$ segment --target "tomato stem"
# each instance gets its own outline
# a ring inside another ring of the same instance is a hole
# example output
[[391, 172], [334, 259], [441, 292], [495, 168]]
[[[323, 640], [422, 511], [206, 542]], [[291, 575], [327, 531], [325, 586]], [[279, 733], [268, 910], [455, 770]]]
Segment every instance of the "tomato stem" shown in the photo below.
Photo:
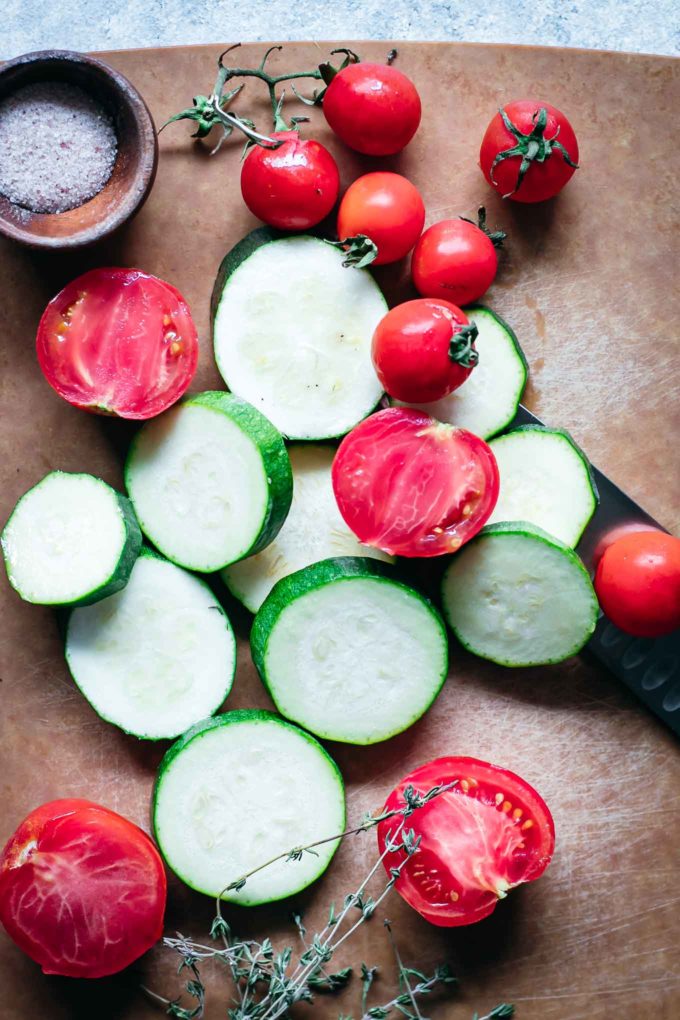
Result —
[[507, 233], [501, 230], [491, 231], [488, 227], [486, 221], [486, 210], [483, 205], [478, 208], [477, 222], [467, 217], [461, 216], [459, 218], [478, 227], [491, 241], [495, 248], [501, 248], [504, 242], [507, 238]]
[[557, 139], [560, 129], [559, 125], [552, 139], [548, 139], [544, 137], [548, 116], [546, 107], [542, 107], [532, 115], [532, 131], [525, 135], [511, 120], [502, 106], [499, 113], [506, 128], [516, 139], [516, 144], [498, 153], [494, 159], [490, 171], [490, 178], [493, 185], [498, 186], [494, 174], [494, 169], [501, 162], [509, 158], [522, 157], [514, 189], [501, 197], [508, 198], [518, 191], [532, 163], [543, 163], [553, 155], [553, 149], [558, 151], [568, 166], [577, 169], [579, 164], [573, 162], [566, 149]]
[[475, 323], [470, 323], [464, 326], [451, 338], [449, 348], [449, 356], [450, 360], [459, 364], [466, 368], [472, 368], [478, 364], [479, 359], [479, 355], [473, 344], [478, 335], [478, 328]]
[[336, 241], [326, 240], [328, 244], [344, 251], [346, 257], [343, 262], [343, 267], [351, 267], [359, 269], [364, 268], [371, 264], [377, 256], [378, 252], [376, 244], [366, 235], [361, 234]]

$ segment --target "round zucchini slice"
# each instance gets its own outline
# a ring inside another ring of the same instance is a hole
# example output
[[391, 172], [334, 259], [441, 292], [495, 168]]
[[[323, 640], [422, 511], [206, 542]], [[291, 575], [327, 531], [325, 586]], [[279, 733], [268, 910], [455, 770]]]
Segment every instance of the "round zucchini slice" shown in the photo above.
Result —
[[145, 425], [136, 436], [129, 451], [125, 472], [126, 484], [143, 532], [166, 557], [181, 566], [201, 572], [211, 572], [260, 551], [273, 540], [285, 520], [292, 498], [292, 477], [289, 459], [281, 435], [261, 413], [237, 396], [222, 392], [204, 392], [192, 397]]
[[356, 557], [340, 557], [313, 564], [279, 581], [257, 613], [251, 633], [251, 651], [259, 674], [281, 714], [323, 738], [355, 744], [372, 744], [389, 738], [408, 728], [426, 712], [443, 686], [448, 666], [448, 643], [444, 623], [434, 607], [418, 592], [395, 579], [389, 566], [378, 561]]
[[265, 227], [250, 233], [227, 254], [219, 270], [212, 297], [214, 349], [217, 366], [228, 388], [253, 404], [289, 439], [321, 439], [342, 436], [375, 408], [383, 392], [371, 361], [372, 332], [387, 310], [385, 299], [369, 271], [343, 267], [344, 254], [318, 237], [306, 235], [284, 237]]
[[109, 596], [125, 587], [141, 547], [142, 535], [130, 501], [102, 480], [89, 474], [52, 471], [22, 496], [16, 505], [2, 533], [1, 542], [9, 583], [26, 602], [48, 605], [87, 605]]
[[514, 667], [543, 665], [559, 662], [577, 653], [592, 636], [599, 614], [599, 606], [588, 572], [579, 558], [568, 546], [529, 523], [514, 522], [487, 526], [451, 559], [442, 580], [442, 600], [446, 617], [454, 633], [464, 647], [475, 654], [504, 666]]
[[65, 649], [66, 662], [78, 687], [101, 718], [138, 737], [148, 739], [172, 739], [219, 709], [231, 689], [236, 665], [236, 644], [231, 624], [206, 583], [147, 549], [143, 549], [124, 590], [96, 604], [73, 610], [68, 621]]
[[296, 894], [320, 877], [336, 852], [339, 840], [324, 844], [297, 860], [280, 860], [249, 878], [240, 890], [227, 890], [228, 885], [275, 856], [343, 831], [345, 827], [344, 783], [336, 764], [314, 738], [272, 713], [257, 710], [238, 710], [209, 719], [193, 727], [170, 748], [160, 764], [153, 796], [153, 832], [166, 863], [188, 886], [204, 894], [247, 906], [271, 902]]

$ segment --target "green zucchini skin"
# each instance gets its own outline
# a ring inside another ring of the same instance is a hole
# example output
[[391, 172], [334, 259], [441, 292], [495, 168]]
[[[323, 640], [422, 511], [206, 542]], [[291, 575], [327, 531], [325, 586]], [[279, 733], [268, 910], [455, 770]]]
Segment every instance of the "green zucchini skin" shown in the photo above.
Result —
[[469, 652], [503, 667], [518, 668], [557, 664], [578, 653], [585, 645], [595, 629], [600, 612], [599, 605], [590, 576], [584, 564], [574, 549], [537, 526], [525, 521], [511, 521], [486, 525], [453, 559], [460, 556], [480, 543], [505, 535], [529, 537], [561, 552], [581, 575], [586, 589], [591, 592], [592, 625], [586, 638], [565, 655], [539, 662], [525, 663], [518, 663], [490, 656], [472, 645], [460, 632], [452, 620], [447, 604], [445, 589], [448, 568], [444, 573], [441, 584], [441, 601], [447, 623], [458, 641]]
[[[4, 549], [5, 542], [4, 538], [15, 514], [24, 500], [48, 478], [54, 475], [62, 475], [77, 478], [94, 478], [115, 496], [125, 532], [125, 539], [121, 554], [114, 569], [107, 580], [101, 585], [77, 599], [67, 602], [39, 603], [69, 609], [92, 604], [109, 596], [124, 588], [128, 581], [131, 572], [141, 550], [143, 537], [133, 506], [129, 498], [114, 489], [101, 479], [84, 472], [66, 472], [57, 470], [50, 472], [42, 479], [23, 494], [17, 502], [5, 525], [0, 540]], [[5, 557], [4, 563], [9, 583], [21, 598], [29, 602], [15, 584]]]
[[[268, 679], [266, 665], [266, 656], [269, 639], [280, 615], [292, 601], [303, 595], [336, 581], [345, 581], [356, 578], [382, 581], [403, 589], [420, 600], [429, 612], [441, 632], [443, 648], [448, 649], [448, 636], [444, 619], [430, 599], [414, 588], [400, 580], [394, 566], [386, 562], [363, 557], [333, 557], [311, 565], [283, 578], [276, 584], [255, 616], [250, 636], [250, 645], [253, 662], [264, 686], [275, 704], [279, 708], [276, 694]], [[417, 717], [410, 719], [398, 730], [375, 741], [350, 740], [337, 736], [324, 738], [358, 745], [378, 742], [389, 739], [411, 726], [428, 711], [440, 693], [448, 674], [448, 655], [446, 655], [442, 673], [429, 701]]]
[[[278, 725], [294, 732], [313, 746], [330, 766], [342, 798], [342, 830], [346, 829], [347, 821], [344, 779], [336, 763], [327, 751], [310, 733], [270, 711], [257, 709], [238, 709], [214, 716], [196, 724], [174, 742], [164, 755], [158, 768], [151, 797], [151, 831], [163, 855], [163, 843], [156, 824], [156, 805], [165, 774], [172, 763], [194, 740], [200, 740], [203, 735], [217, 728], [243, 723], [274, 722]], [[294, 893], [285, 893], [277, 899], [285, 899], [306, 889], [325, 873], [333, 858], [333, 853], [324, 868]], [[177, 874], [182, 882], [199, 893], [205, 894], [203, 890], [193, 883], [188, 876]], [[276, 897], [262, 902], [276, 902]]]
[[487, 441], [502, 432], [512, 421], [517, 413], [529, 376], [530, 369], [529, 364], [515, 332], [506, 320], [491, 308], [483, 304], [476, 304], [465, 309], [466, 314], [470, 315], [481, 314], [494, 320], [506, 334], [513, 345], [518, 361], [522, 368], [523, 376], [520, 391], [515, 404], [512, 416], [507, 419], [504, 425], [496, 429], [489, 435], [485, 437]]
[[250, 556], [262, 550], [276, 537], [290, 510], [293, 492], [293, 475], [287, 450], [282, 435], [265, 416], [249, 403], [234, 394], [223, 391], [205, 391], [189, 398], [186, 403], [205, 407], [227, 415], [254, 440], [259, 450], [268, 484], [268, 507], [260, 533], [246, 555]]

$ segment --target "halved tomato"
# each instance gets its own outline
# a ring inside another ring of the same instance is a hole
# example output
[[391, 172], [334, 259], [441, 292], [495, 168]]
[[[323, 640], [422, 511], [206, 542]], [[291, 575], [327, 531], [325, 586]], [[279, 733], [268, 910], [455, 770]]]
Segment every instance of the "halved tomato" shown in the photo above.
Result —
[[161, 858], [150, 838], [137, 826], [111, 810], [83, 799], [64, 799], [46, 803], [29, 814], [6, 844], [0, 862], [0, 919], [13, 941], [47, 973], [72, 977], [95, 978], [117, 973], [142, 955], [161, 937], [166, 897], [166, 878]]
[[47, 380], [59, 395], [73, 405], [89, 411], [132, 419], [147, 419], [164, 411], [183, 395], [195, 374], [198, 358], [197, 332], [189, 308], [181, 294], [170, 284], [137, 269], [101, 268], [89, 271], [68, 284], [48, 305], [40, 321], [36, 340], [38, 360]]
[[[405, 777], [391, 793], [385, 804], [386, 812], [404, 807], [404, 790], [409, 785], [422, 796], [434, 787], [456, 782], [455, 786], [416, 810], [404, 821], [404, 828], [413, 829], [420, 841], [416, 850], [404, 866], [395, 887], [402, 897], [429, 922], [444, 927], [467, 925], [486, 918], [513, 887], [540, 878], [552, 858], [555, 840], [554, 823], [548, 807], [533, 787], [513, 772], [471, 757], [442, 757], [419, 767]], [[399, 815], [379, 823], [378, 840], [380, 853], [384, 854], [389, 839], [398, 844]], [[383, 863], [387, 873], [406, 858], [404, 849], [386, 853]]]
[[393, 407], [375, 413], [356, 426], [342, 441], [333, 462], [332, 483], [337, 503], [344, 520], [361, 542], [391, 554], [409, 557], [431, 557], [454, 552], [481, 529], [495, 507], [499, 490], [499, 476], [494, 454], [484, 441], [467, 430], [439, 422], [419, 410]]

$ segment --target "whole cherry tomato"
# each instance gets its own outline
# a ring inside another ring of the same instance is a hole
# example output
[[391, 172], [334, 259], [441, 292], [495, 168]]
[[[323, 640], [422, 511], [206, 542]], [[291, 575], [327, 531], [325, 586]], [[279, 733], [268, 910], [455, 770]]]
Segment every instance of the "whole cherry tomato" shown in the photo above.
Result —
[[436, 787], [454, 784], [412, 812], [404, 822], [404, 828], [412, 830], [420, 843], [409, 858], [403, 849], [385, 853], [388, 840], [399, 845], [401, 832], [399, 814], [385, 820], [378, 825], [378, 845], [386, 871], [402, 865], [395, 887], [406, 902], [431, 923], [443, 927], [467, 925], [486, 918], [513, 887], [540, 878], [552, 858], [556, 838], [550, 810], [534, 788], [514, 772], [476, 759], [465, 757], [443, 757], [416, 768], [400, 782], [387, 799], [384, 811], [398, 810], [406, 806], [405, 790], [411, 786], [410, 795], [423, 797]]
[[408, 557], [432, 557], [454, 552], [482, 528], [494, 509], [499, 493], [499, 473], [493, 452], [483, 440], [464, 429], [439, 422], [422, 412], [411, 408], [391, 407], [370, 415], [343, 438], [334, 459], [332, 469], [333, 491], [342, 517], [360, 541], [390, 554]]
[[323, 96], [323, 111], [329, 125], [342, 141], [354, 150], [369, 155], [379, 156], [392, 155], [402, 150], [410, 141], [419, 126], [421, 114], [421, 101], [413, 82], [398, 69], [387, 65], [360, 62], [349, 64], [334, 75]]
[[549, 104], [538, 100], [520, 100], [505, 105], [491, 121], [482, 140], [480, 152], [480, 166], [487, 180], [503, 197], [527, 203], [547, 200], [560, 192], [578, 167], [579, 151], [577, 140], [570, 122], [562, 112]]
[[478, 300], [487, 290], [495, 278], [498, 264], [496, 249], [500, 247], [506, 235], [501, 231], [491, 233], [486, 230], [485, 211], [483, 207], [479, 209], [479, 226], [462, 217], [440, 221], [427, 229], [418, 240], [413, 254], [411, 267], [414, 285], [422, 296], [447, 299], [459, 305], [465, 305]]
[[372, 343], [372, 360], [380, 382], [388, 394], [398, 400], [408, 403], [427, 403], [440, 399], [459, 387], [469, 376], [479, 359], [473, 344], [478, 332], [477, 328], [457, 306], [445, 301], [424, 298], [406, 302], [390, 310], [379, 323], [374, 333]]
[[254, 145], [243, 163], [241, 174], [241, 187], [243, 199], [252, 213], [268, 225], [284, 230], [305, 230], [319, 223], [332, 209], [337, 199], [339, 188], [339, 174], [336, 162], [328, 150], [315, 140], [301, 138], [296, 130], [274, 132], [271, 137], [282, 140], [283, 144], [275, 149]]
[[599, 561], [595, 575], [594, 586], [602, 609], [609, 619], [623, 631], [639, 637], [660, 637], [680, 627], [680, 539], [660, 531], [638, 531], [623, 535], [606, 548]]
[[83, 799], [63, 799], [46, 803], [29, 814], [8, 841], [0, 858], [0, 920], [15, 943], [48, 974], [85, 978], [103, 977], [122, 970], [154, 945], [162, 935], [166, 893], [166, 877], [160, 855], [149, 837], [138, 827], [115, 812]]
[[367, 236], [376, 244], [378, 251], [374, 264], [378, 265], [393, 262], [405, 256], [413, 247], [421, 233], [425, 217], [425, 210], [422, 198], [414, 185], [404, 177], [394, 173], [381, 171], [364, 175], [353, 182], [342, 197], [338, 213], [337, 230], [340, 240], [362, 234]]
[[195, 374], [198, 358], [198, 336], [190, 311], [182, 295], [170, 284], [139, 270], [123, 268], [98, 268], [81, 275], [66, 286], [48, 304], [39, 323], [36, 340], [38, 362], [48, 382], [58, 394], [74, 406], [93, 412], [133, 419], [147, 419], [164, 411], [184, 394]]

